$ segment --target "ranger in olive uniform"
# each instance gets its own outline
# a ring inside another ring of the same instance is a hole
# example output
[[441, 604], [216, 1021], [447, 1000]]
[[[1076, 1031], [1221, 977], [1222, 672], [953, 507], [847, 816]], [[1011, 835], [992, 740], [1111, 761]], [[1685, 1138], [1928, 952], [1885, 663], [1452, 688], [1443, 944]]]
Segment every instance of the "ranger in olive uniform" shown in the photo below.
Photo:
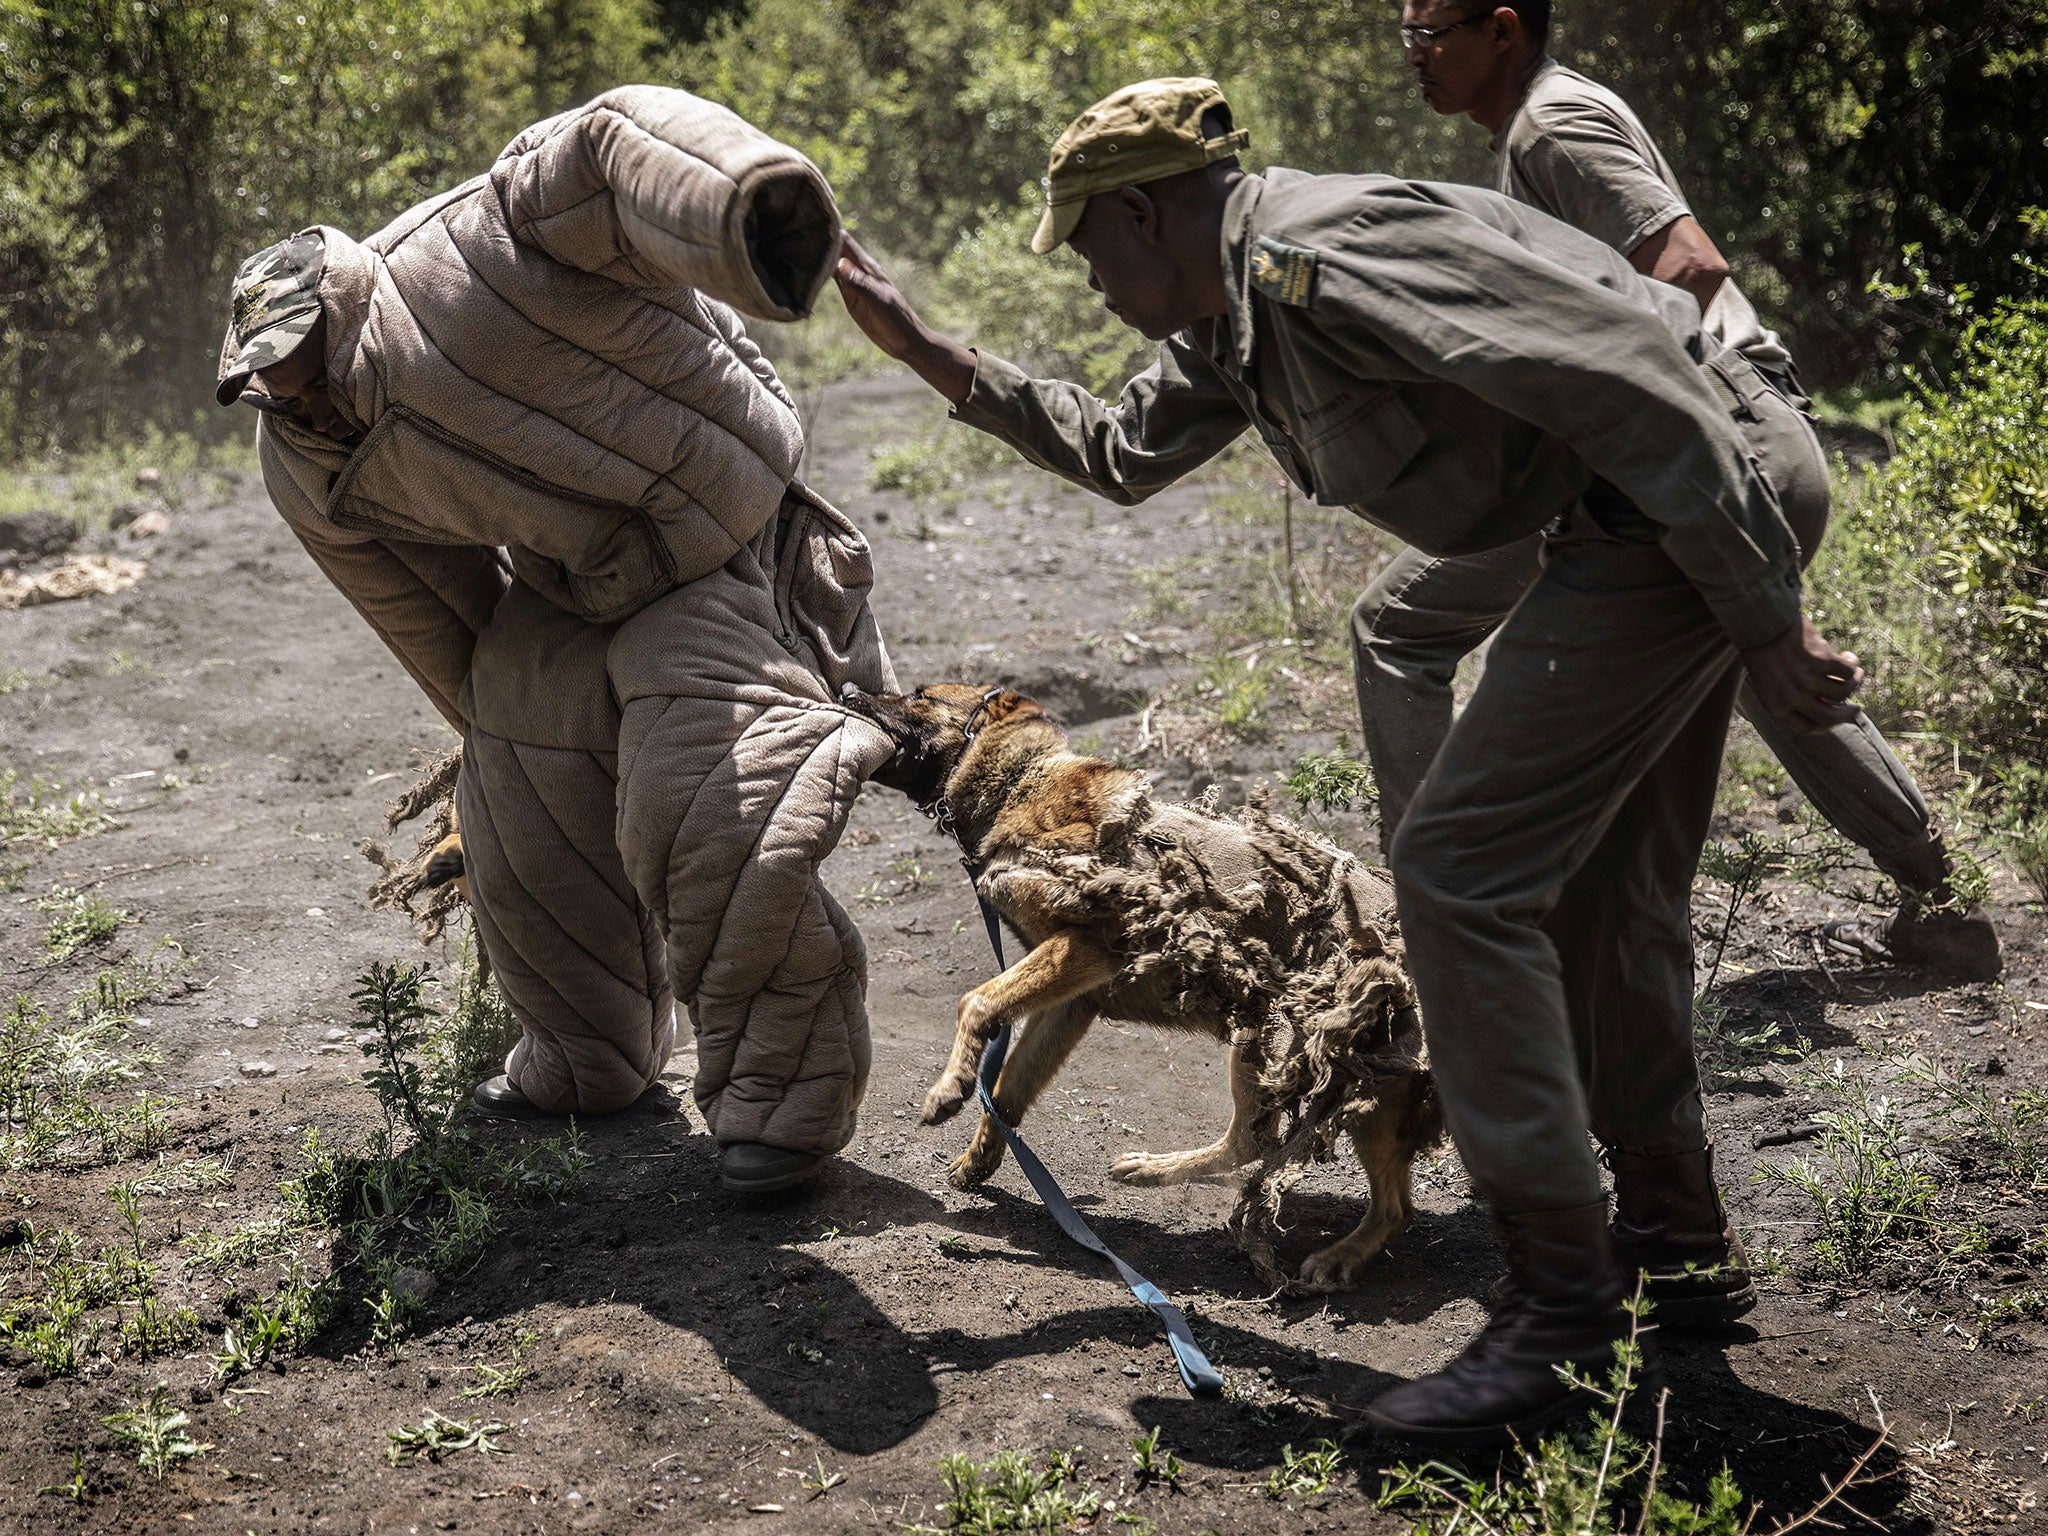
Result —
[[[1612, 1146], [1683, 1154], [1705, 1145], [1699, 1084], [1690, 1044], [1689, 884], [1707, 824], [1737, 675], [1745, 668], [1765, 706], [1817, 729], [1847, 718], [1861, 670], [1823, 642], [1801, 611], [1801, 568], [1827, 519], [1826, 469], [1806, 421], [1745, 361], [1702, 334], [1698, 305], [1678, 289], [1643, 277], [1600, 241], [1491, 192], [1378, 177], [1242, 173], [1227, 107], [1211, 81], [1161, 80], [1125, 88], [1079, 117], [1054, 147], [1036, 251], [1071, 244], [1114, 313], [1163, 346], [1115, 406], [937, 335], [850, 240], [838, 270], [842, 295], [869, 336], [952, 400], [955, 417], [999, 436], [1032, 461], [1123, 504], [1140, 502], [1254, 428], [1293, 481], [1322, 505], [1346, 506], [1427, 551], [1462, 555], [1546, 533], [1545, 570], [1498, 635], [1485, 676], [1406, 817], [1391, 854], [1403, 929], [1447, 1118], [1463, 1159], [1507, 1240], [1511, 1286], [1484, 1330], [1446, 1370], [1388, 1393], [1370, 1411], [1381, 1426], [1418, 1439], [1463, 1444], [1537, 1429], [1579, 1402], [1556, 1366], [1604, 1367], [1628, 1326], [1589, 1126]], [[1728, 1257], [1712, 1191], [1677, 1216], [1690, 1240], [1675, 1267]], [[1735, 1311], [1731, 1287], [1673, 1280], [1678, 1301]], [[1613, 1066], [1587, 1075], [1606, 1091], [1589, 1101], [1581, 1061]]]
[[[1686, 289], [1700, 305], [1705, 333], [1750, 361], [1796, 403], [1803, 403], [1789, 353], [1728, 274], [1728, 265], [1695, 219], [1666, 160], [1636, 115], [1612, 91], [1557, 63], [1545, 53], [1550, 0], [1407, 0], [1401, 35], [1424, 98], [1438, 113], [1466, 115], [1493, 134], [1498, 191], [1585, 230], [1625, 256], [1636, 270]], [[1390, 841], [1451, 722], [1454, 670], [1503, 620], [1538, 572], [1541, 539], [1533, 538], [1453, 559], [1412, 547], [1393, 560], [1361, 597], [1352, 615], [1355, 669], [1366, 749], [1377, 775], [1382, 845]], [[1831, 942], [1856, 955], [1929, 966], [1970, 980], [1995, 977], [2001, 966], [1998, 937], [1982, 907], [1960, 910], [1950, 887], [1948, 853], [1913, 778], [1865, 714], [1822, 733], [1801, 734], [1772, 719], [1742, 690], [1737, 703], [1817, 810], [1902, 887], [1906, 903], [1885, 921], [1837, 920], [1826, 928]]]

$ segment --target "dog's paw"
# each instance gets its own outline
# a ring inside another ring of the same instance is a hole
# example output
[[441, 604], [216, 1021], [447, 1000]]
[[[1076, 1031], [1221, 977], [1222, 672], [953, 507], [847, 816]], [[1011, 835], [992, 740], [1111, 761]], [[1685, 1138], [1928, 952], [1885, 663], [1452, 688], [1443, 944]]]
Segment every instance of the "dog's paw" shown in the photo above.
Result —
[[973, 1144], [949, 1165], [947, 1176], [949, 1184], [957, 1190], [968, 1191], [989, 1180], [1000, 1164], [1000, 1143], [991, 1153], [981, 1153]]
[[433, 889], [464, 877], [466, 873], [466, 863], [460, 833], [452, 833], [435, 848], [422, 873], [422, 883], [425, 888]]
[[950, 1119], [959, 1112], [973, 1086], [972, 1079], [949, 1074], [934, 1083], [925, 1097], [921, 1118], [923, 1125], [936, 1126]]
[[1340, 1241], [1309, 1256], [1304, 1262], [1292, 1289], [1303, 1294], [1327, 1294], [1352, 1288], [1361, 1280], [1372, 1259], [1379, 1251], [1379, 1244], [1369, 1248]]
[[1110, 1177], [1120, 1182], [1138, 1186], [1158, 1186], [1182, 1182], [1198, 1175], [1189, 1169], [1190, 1159], [1186, 1153], [1158, 1154], [1131, 1152], [1119, 1157], [1110, 1170]]

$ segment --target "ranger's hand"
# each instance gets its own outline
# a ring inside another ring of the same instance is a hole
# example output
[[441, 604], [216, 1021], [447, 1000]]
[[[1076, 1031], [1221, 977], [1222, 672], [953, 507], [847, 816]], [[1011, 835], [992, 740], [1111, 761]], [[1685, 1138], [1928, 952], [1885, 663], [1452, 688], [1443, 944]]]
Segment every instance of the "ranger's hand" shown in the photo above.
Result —
[[834, 276], [848, 312], [866, 335], [883, 352], [909, 366], [956, 406], [971, 394], [975, 373], [975, 356], [969, 349], [929, 329], [887, 274], [850, 234], [845, 234]]
[[1803, 613], [1799, 622], [1770, 644], [1740, 652], [1742, 660], [1760, 702], [1769, 713], [1805, 730], [1818, 731], [1853, 720], [1857, 709], [1849, 701], [1865, 676], [1854, 654], [1835, 651]]
[[916, 346], [923, 328], [919, 316], [890, 278], [851, 234], [844, 234], [834, 275], [849, 314], [874, 344], [887, 355], [902, 361]]

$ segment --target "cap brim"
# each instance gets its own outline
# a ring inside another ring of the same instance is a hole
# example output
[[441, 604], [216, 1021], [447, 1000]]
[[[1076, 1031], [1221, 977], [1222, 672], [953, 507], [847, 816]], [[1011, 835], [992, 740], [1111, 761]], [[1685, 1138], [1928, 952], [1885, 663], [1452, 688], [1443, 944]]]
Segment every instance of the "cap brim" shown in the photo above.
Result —
[[246, 390], [248, 380], [253, 376], [254, 370], [249, 368], [239, 368], [221, 377], [217, 387], [217, 403], [222, 406], [234, 405]]
[[245, 390], [251, 374], [286, 360], [304, 344], [322, 313], [317, 301], [310, 307], [267, 326], [247, 340], [218, 377], [217, 402], [223, 406], [234, 404]]
[[1081, 220], [1087, 205], [1086, 197], [1072, 201], [1049, 204], [1044, 211], [1031, 243], [1033, 253], [1041, 255], [1050, 253], [1065, 243]]

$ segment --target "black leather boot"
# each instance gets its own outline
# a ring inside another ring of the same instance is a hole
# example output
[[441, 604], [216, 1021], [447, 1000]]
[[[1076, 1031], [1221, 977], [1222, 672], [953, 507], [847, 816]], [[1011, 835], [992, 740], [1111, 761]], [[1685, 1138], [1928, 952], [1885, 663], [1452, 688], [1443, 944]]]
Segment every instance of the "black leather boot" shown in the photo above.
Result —
[[722, 1148], [720, 1155], [721, 1180], [725, 1188], [743, 1193], [762, 1194], [790, 1188], [811, 1178], [827, 1160], [827, 1154], [798, 1152], [756, 1143], [732, 1143]]
[[1630, 1336], [1630, 1322], [1610, 1245], [1605, 1201], [1574, 1209], [1496, 1218], [1509, 1260], [1509, 1284], [1499, 1307], [1465, 1351], [1440, 1371], [1383, 1393], [1366, 1411], [1366, 1418], [1384, 1434], [1417, 1444], [1446, 1447], [1485, 1447], [1517, 1440], [1530, 1445], [1553, 1423], [1593, 1403], [1594, 1395], [1561, 1379], [1560, 1366], [1602, 1382], [1615, 1363], [1614, 1345]]
[[498, 1119], [544, 1119], [557, 1118], [533, 1103], [506, 1074], [501, 1073], [476, 1085], [472, 1094], [472, 1106], [475, 1113], [485, 1118]]
[[1673, 1329], [1713, 1329], [1731, 1324], [1755, 1307], [1756, 1295], [1744, 1248], [1729, 1223], [1714, 1180], [1711, 1146], [1691, 1154], [1657, 1155], [1611, 1152], [1606, 1156], [1614, 1177], [1616, 1216], [1612, 1233], [1614, 1252], [1627, 1284], [1639, 1270], [1644, 1278], [1644, 1294], [1654, 1305], [1653, 1321]]

